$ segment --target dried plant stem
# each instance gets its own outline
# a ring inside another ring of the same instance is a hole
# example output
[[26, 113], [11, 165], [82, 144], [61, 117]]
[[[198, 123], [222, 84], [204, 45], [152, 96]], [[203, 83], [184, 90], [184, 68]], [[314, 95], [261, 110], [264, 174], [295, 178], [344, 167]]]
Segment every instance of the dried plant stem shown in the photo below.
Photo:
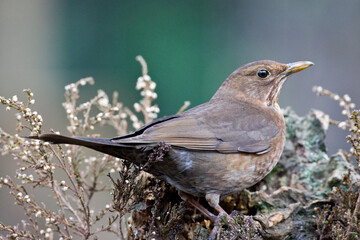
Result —
[[358, 219], [357, 216], [360, 210], [360, 191], [359, 191], [356, 203], [355, 208], [352, 215], [351, 219], [346, 231], [345, 238], [346, 240], [351, 238], [352, 233], [351, 232], [353, 228], [356, 223], [355, 223], [355, 219]]
[[147, 64], [143, 57], [141, 55], [137, 55], [139, 56], [136, 56], [136, 60], [139, 61], [142, 67], [142, 75], [145, 76], [143, 75], [148, 75], [148, 69]]
[[[58, 199], [58, 204], [61, 208], [62, 204], [65, 204], [66, 206], [76, 217], [78, 221], [81, 225], [82, 230], [81, 230], [86, 240], [90, 236], [90, 232], [89, 215], [87, 206], [84, 201], [84, 196], [78, 191], [82, 189], [82, 188], [76, 185], [71, 176], [68, 170], [64, 164], [65, 161], [62, 160], [59, 155], [55, 152], [54, 148], [50, 144], [50, 148], [56, 158], [62, 166], [68, 178], [73, 186], [73, 190], [79, 201], [81, 205], [85, 220], [79, 216], [77, 212], [71, 205], [67, 199], [63, 196], [60, 189], [54, 187], [53, 185], [53, 191], [56, 195]], [[52, 186], [53, 184], [54, 180], [52, 178]]]
[[185, 101], [183, 106], [179, 109], [177, 113], [179, 114], [180, 113], [186, 110], [190, 105], [190, 101]]

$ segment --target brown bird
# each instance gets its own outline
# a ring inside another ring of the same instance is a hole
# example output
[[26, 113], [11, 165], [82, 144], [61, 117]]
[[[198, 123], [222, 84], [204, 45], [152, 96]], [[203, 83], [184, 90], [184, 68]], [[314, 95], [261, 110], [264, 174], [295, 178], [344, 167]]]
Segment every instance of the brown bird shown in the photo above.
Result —
[[[277, 163], [282, 153], [285, 141], [285, 125], [284, 118], [278, 103], [278, 96], [285, 80], [290, 75], [312, 66], [313, 62], [303, 61], [287, 64], [266, 60], [247, 64], [234, 71], [224, 82], [209, 102], [197, 106], [182, 113], [161, 118], [150, 123], [130, 134], [109, 139], [101, 138], [91, 138], [69, 137], [53, 134], [47, 134], [29, 137], [57, 144], [73, 144], [83, 146], [117, 157], [125, 159], [139, 165], [146, 166], [146, 171], [164, 180], [178, 189], [180, 196], [198, 209], [213, 221], [217, 218], [190, 196], [204, 196], [210, 205], [220, 213], [226, 213], [219, 205], [220, 196], [240, 191], [257, 183], [269, 173]], [[164, 150], [164, 156], [160, 159], [154, 158], [154, 153]]]

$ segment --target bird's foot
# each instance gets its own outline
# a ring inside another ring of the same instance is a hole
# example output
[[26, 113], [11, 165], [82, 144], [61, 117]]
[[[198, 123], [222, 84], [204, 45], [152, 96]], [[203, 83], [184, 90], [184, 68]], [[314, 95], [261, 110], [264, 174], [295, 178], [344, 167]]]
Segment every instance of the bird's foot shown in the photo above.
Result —
[[237, 234], [240, 230], [239, 226], [234, 219], [234, 218], [225, 212], [221, 212], [215, 218], [213, 222], [214, 226], [209, 236], [209, 240], [216, 239], [217, 239], [217, 236], [220, 232], [220, 228], [222, 228], [224, 226], [228, 226], [233, 229], [230, 231], [236, 234], [234, 239], [236, 239]]
[[235, 230], [239, 230], [238, 226], [237, 226], [236, 222], [233, 217], [232, 217], [220, 206], [218, 202], [217, 203], [217, 204], [213, 206], [219, 213], [216, 220], [215, 219], [214, 223], [220, 219], [222, 219], [222, 215], [223, 217], [225, 214], [227, 222], [233, 226]]
[[195, 201], [193, 197], [183, 192], [179, 191], [179, 195], [183, 200], [187, 202], [193, 206], [198, 210], [214, 224], [214, 226], [210, 234], [209, 239], [216, 239], [216, 236], [222, 226], [229, 224], [231, 225], [235, 232], [239, 232], [240, 231], [239, 226], [236, 222], [233, 217], [228, 214], [219, 204], [219, 195], [212, 194], [208, 194], [206, 197], [207, 200], [212, 207], [220, 213], [217, 216], [212, 213], [196, 201]]

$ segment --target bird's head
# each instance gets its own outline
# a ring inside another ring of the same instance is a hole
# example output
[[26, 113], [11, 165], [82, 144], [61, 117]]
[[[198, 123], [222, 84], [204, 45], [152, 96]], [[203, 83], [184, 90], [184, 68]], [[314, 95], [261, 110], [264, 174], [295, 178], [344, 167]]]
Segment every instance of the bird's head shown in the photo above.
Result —
[[216, 93], [213, 98], [229, 98], [255, 102], [262, 104], [265, 104], [269, 106], [274, 105], [278, 103], [278, 97], [283, 84], [289, 75], [305, 69], [313, 65], [313, 63], [309, 61], [302, 61], [286, 64], [279, 63], [274, 61], [267, 60], [252, 62], [241, 67], [236, 70], [229, 76]]

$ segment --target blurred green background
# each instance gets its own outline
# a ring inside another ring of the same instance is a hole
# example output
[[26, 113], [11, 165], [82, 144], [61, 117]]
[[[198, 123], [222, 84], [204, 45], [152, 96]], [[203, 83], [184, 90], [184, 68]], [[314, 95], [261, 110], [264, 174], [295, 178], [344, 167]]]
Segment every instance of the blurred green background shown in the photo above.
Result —
[[[317, 65], [291, 77], [284, 87], [280, 97], [280, 107], [291, 106], [298, 114], [304, 115], [312, 108], [320, 109], [336, 119], [344, 119], [337, 103], [325, 98], [318, 98], [311, 90], [313, 85], [320, 85], [342, 95], [348, 93], [356, 104], [360, 105], [360, 80], [360, 1], [341, 1], [330, 0], [274, 1], [263, 0], [247, 1], [90, 1], [0, 0], [0, 95], [10, 97], [16, 94], [21, 99], [23, 88], [31, 88], [35, 95], [36, 103], [33, 108], [43, 116], [45, 123], [43, 130], [47, 131], [52, 128], [66, 134], [66, 117], [62, 107], [64, 86], [81, 78], [91, 76], [95, 78], [95, 86], [82, 88], [80, 94], [86, 99], [95, 95], [98, 88], [102, 89], [110, 95], [116, 89], [120, 94], [120, 100], [129, 106], [141, 98], [135, 89], [136, 79], [141, 73], [140, 65], [135, 60], [135, 56], [142, 55], [148, 63], [150, 76], [157, 83], [158, 103], [161, 111], [160, 116], [176, 113], [186, 99], [190, 101], [193, 107], [208, 100], [228, 75], [238, 67], [251, 61], [270, 59], [286, 63], [301, 60], [311, 60]], [[341, 148], [347, 148], [345, 137], [347, 133], [332, 126], [327, 139], [330, 154]], [[14, 132], [14, 111], [6, 112], [4, 107], [0, 107], [0, 127], [9, 132]], [[4, 160], [1, 164], [0, 175], [13, 174], [14, 167], [8, 166], [9, 162]], [[4, 210], [0, 210], [0, 221], [4, 215]]]

